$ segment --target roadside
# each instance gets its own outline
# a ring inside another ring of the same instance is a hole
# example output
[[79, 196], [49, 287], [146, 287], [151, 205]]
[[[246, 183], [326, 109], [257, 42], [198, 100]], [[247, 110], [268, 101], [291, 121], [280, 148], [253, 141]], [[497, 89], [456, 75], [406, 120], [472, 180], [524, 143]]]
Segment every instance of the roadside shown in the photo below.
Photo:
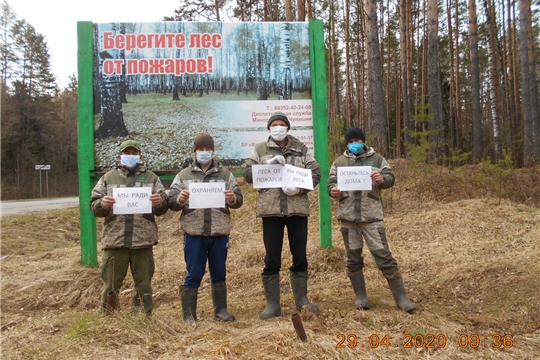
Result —
[[67, 197], [65, 198], [50, 198], [35, 200], [37, 199], [25, 200], [1, 201], [1, 217], [18, 215], [38, 213], [53, 210], [73, 208], [79, 206], [79, 197]]

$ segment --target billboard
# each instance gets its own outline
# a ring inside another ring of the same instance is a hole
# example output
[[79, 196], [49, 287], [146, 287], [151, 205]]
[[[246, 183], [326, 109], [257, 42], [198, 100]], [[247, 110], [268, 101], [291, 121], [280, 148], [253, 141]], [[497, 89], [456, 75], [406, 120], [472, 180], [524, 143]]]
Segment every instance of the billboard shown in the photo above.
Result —
[[193, 158], [193, 139], [200, 133], [210, 133], [215, 139], [215, 156], [225, 166], [240, 167], [255, 145], [268, 139], [267, 120], [274, 111], [285, 112], [291, 123], [291, 133], [313, 150], [312, 86], [310, 68], [310, 36], [308, 23], [290, 22], [227, 23], [223, 22], [156, 22], [152, 23], [94, 23], [94, 147], [96, 171], [105, 171], [115, 166], [119, 144], [126, 139], [135, 139], [141, 142], [144, 163], [154, 171], [179, 169]]

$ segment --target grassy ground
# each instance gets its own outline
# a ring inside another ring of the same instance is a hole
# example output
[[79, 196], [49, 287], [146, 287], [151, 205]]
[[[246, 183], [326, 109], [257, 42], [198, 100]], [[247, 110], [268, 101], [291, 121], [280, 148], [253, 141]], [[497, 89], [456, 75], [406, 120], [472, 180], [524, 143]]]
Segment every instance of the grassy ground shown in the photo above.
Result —
[[485, 164], [451, 171], [444, 168], [392, 161], [398, 181], [395, 187], [385, 192], [386, 226], [391, 248], [401, 268], [409, 296], [422, 310], [412, 316], [397, 310], [386, 282], [367, 253], [365, 273], [371, 311], [354, 310], [354, 295], [345, 273], [343, 246], [337, 221], [333, 219], [333, 248], [320, 248], [317, 208], [317, 190], [311, 195], [312, 211], [308, 249], [310, 267], [309, 296], [322, 310], [322, 315], [301, 314], [308, 342], [298, 340], [289, 317], [295, 312], [287, 268], [292, 263], [288, 251], [284, 251], [281, 278], [283, 317], [263, 322], [258, 316], [266, 304], [260, 279], [264, 254], [260, 220], [255, 217], [256, 194], [249, 185], [240, 182], [246, 201], [242, 208], [233, 212], [233, 226], [228, 263], [229, 311], [238, 318], [234, 323], [214, 322], [208, 275], [199, 291], [198, 322], [194, 327], [182, 323], [178, 289], [186, 274], [177, 213], [171, 211], [159, 218], [160, 244], [155, 248], [156, 272], [153, 282], [156, 309], [152, 318], [130, 312], [130, 299], [133, 283], [129, 274], [120, 292], [122, 310], [112, 317], [97, 314], [101, 283], [97, 269], [80, 266], [79, 215], [76, 209], [2, 218], [1, 345], [2, 359], [176, 359], [180, 358], [217, 359], [409, 359], [421, 357], [437, 359], [536, 359], [540, 349], [540, 213], [539, 168], [503, 173]]

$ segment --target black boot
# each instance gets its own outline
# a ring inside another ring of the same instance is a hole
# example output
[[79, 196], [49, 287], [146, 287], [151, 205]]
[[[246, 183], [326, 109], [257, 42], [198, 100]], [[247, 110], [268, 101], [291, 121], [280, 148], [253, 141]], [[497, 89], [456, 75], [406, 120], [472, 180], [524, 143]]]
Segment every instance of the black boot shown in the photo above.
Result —
[[390, 288], [396, 303], [397, 307], [406, 312], [412, 314], [417, 308], [407, 297], [406, 292], [403, 281], [403, 278], [398, 274], [397, 276], [391, 279], [387, 279]]
[[280, 304], [280, 273], [271, 275], [263, 275], [261, 276], [265, 293], [266, 299], [267, 304], [265, 309], [260, 315], [260, 319], [265, 320], [282, 315], [282, 312]]
[[290, 271], [291, 281], [291, 285], [293, 292], [295, 300], [296, 306], [297, 311], [301, 311], [305, 307], [309, 308], [313, 313], [319, 313], [320, 311], [316, 305], [310, 302], [307, 298], [307, 284], [308, 276], [307, 271], [303, 272], [294, 272]]
[[219, 283], [212, 283], [212, 297], [214, 308], [214, 319], [221, 321], [235, 321], [235, 317], [227, 312], [227, 287], [225, 282], [221, 282]]
[[183, 314], [183, 319], [185, 323], [192, 324], [197, 321], [196, 310], [197, 304], [198, 288], [187, 288], [181, 285], [180, 290], [180, 294], [182, 306]]
[[353, 289], [356, 295], [355, 305], [356, 309], [361, 309], [366, 310], [370, 309], [370, 304], [367, 296], [363, 272], [364, 271], [360, 270], [353, 273], [347, 271], [347, 275], [349, 276]]

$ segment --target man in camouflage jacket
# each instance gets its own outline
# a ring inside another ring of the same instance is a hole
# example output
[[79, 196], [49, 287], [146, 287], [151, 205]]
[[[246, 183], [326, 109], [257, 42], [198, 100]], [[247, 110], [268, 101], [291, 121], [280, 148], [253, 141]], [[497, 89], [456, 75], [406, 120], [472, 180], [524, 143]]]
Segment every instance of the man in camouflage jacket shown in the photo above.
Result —
[[[102, 176], [95, 186], [92, 192], [90, 206], [95, 217], [105, 217], [101, 241], [103, 253], [100, 271], [103, 282], [102, 303], [99, 311], [104, 312], [107, 304], [107, 295], [112, 291], [118, 292], [127, 273], [128, 268], [131, 268], [134, 284], [132, 299], [135, 309], [141, 308], [141, 303], [147, 315], [151, 315], [153, 307], [153, 294], [151, 282], [155, 268], [153, 254], [153, 246], [158, 243], [158, 235], [155, 215], [163, 215], [168, 209], [165, 190], [158, 176], [149, 170], [140, 163], [142, 156], [140, 143], [134, 140], [126, 140], [120, 146], [119, 165]], [[113, 188], [128, 188], [131, 187], [151, 187], [152, 193], [150, 200], [152, 204], [152, 213], [144, 214], [114, 214], [113, 207], [115, 200], [113, 196]], [[116, 307], [120, 304], [117, 298]]]
[[[237, 209], [243, 204], [243, 197], [240, 189], [232, 173], [213, 160], [214, 142], [213, 138], [207, 134], [201, 134], [194, 139], [194, 147], [196, 159], [191, 166], [179, 172], [176, 176], [169, 190], [168, 200], [169, 208], [175, 211], [182, 211], [180, 219], [182, 229], [184, 233], [184, 255], [187, 271], [184, 283], [180, 288], [180, 295], [182, 304], [184, 321], [191, 324], [197, 320], [196, 311], [198, 289], [205, 272], [207, 259], [212, 285], [212, 296], [214, 307], [214, 319], [221, 321], [234, 321], [235, 317], [227, 312], [226, 262], [229, 242], [230, 226], [230, 208]], [[189, 184], [195, 182], [225, 182], [225, 202], [221, 208], [190, 208], [189, 199], [190, 195]]]
[[[308, 190], [285, 185], [281, 188], [258, 189], [257, 216], [262, 218], [263, 226], [263, 239], [266, 251], [264, 271], [261, 275], [267, 303], [265, 310], [260, 315], [261, 319], [268, 319], [281, 315], [279, 282], [284, 231], [287, 226], [289, 245], [293, 258], [293, 263], [290, 269], [291, 283], [297, 310], [306, 307], [315, 313], [319, 312], [318, 307], [307, 300], [308, 263], [306, 250], [307, 244], [309, 208]], [[288, 134], [290, 123], [286, 115], [280, 112], [276, 112], [269, 119], [267, 125], [270, 135], [267, 141], [257, 144], [246, 161], [246, 167], [243, 173], [245, 180], [249, 183], [253, 183], [252, 166], [259, 164], [289, 164], [300, 168], [311, 169], [312, 173], [313, 187], [317, 186], [321, 178], [321, 174], [319, 165], [306, 145], [296, 138]]]
[[[341, 223], [341, 229], [347, 254], [347, 272], [356, 295], [355, 305], [357, 309], [369, 309], [370, 305], [366, 293], [363, 271], [364, 264], [362, 253], [364, 239], [378, 267], [388, 282], [398, 307], [403, 310], [412, 313], [417, 307], [408, 300], [397, 262], [390, 251], [383, 222], [383, 207], [380, 190], [392, 187], [395, 181], [395, 176], [387, 161], [373, 149], [364, 144], [365, 140], [364, 132], [359, 127], [351, 127], [346, 131], [345, 136], [348, 148], [344, 153], [335, 160], [331, 167], [328, 185], [328, 191], [331, 197], [339, 199], [338, 212], [338, 219]], [[342, 191], [337, 187], [339, 167], [353, 167], [356, 166], [371, 166], [372, 191]]]

